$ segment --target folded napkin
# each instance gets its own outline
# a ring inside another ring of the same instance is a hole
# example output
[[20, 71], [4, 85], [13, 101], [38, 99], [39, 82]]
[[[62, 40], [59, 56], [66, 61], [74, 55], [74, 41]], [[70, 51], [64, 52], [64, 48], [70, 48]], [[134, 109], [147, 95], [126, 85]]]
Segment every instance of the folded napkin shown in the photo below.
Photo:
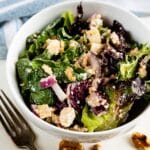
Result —
[[63, 1], [61, 0], [0, 0], [0, 59], [5, 59], [6, 57], [7, 51], [14, 36], [19, 29], [22, 24], [30, 17], [42, 9], [51, 5], [58, 2]]

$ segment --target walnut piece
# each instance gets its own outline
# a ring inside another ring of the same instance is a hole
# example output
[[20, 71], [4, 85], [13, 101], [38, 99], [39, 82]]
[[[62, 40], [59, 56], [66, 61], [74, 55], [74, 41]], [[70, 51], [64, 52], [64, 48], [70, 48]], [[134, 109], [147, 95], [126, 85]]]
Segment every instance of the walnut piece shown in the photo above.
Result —
[[62, 140], [59, 144], [59, 150], [84, 150], [84, 149], [83, 145], [78, 142], [69, 141], [65, 140]]
[[138, 150], [150, 150], [150, 138], [149, 138], [145, 135], [141, 133], [137, 132], [133, 133], [131, 138], [134, 145], [137, 149]]
[[100, 144], [96, 144], [94, 145], [89, 149], [92, 150], [101, 150], [101, 148]]
[[72, 127], [68, 129], [70, 129], [70, 130], [83, 132], [87, 132], [89, 130], [85, 127], [82, 127], [76, 124]]

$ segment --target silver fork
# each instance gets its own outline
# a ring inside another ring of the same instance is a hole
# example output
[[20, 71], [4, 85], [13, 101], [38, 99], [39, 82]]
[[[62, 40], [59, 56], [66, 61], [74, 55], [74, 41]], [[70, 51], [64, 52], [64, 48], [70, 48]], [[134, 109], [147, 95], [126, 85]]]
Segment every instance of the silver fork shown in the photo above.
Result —
[[[25, 120], [18, 110], [16, 108], [12, 103], [3, 90], [0, 90], [0, 102], [1, 100], [0, 109], [0, 120], [5, 129], [12, 139], [16, 145], [20, 148], [27, 148], [31, 150], [37, 150], [35, 146], [34, 145], [35, 139], [36, 137], [33, 131], [29, 125]], [[3, 104], [3, 108], [2, 106]]]

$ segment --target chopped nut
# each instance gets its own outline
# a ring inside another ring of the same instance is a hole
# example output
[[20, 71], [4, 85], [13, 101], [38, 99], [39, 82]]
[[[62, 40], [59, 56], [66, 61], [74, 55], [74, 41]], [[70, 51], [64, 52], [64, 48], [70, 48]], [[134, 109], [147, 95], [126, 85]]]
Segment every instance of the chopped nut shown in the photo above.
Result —
[[138, 48], [135, 48], [131, 50], [130, 53], [131, 56], [136, 56], [137, 55], [139, 51]]
[[62, 109], [60, 113], [59, 120], [60, 120], [60, 124], [64, 127], [69, 127], [73, 122], [75, 118], [75, 110], [71, 107], [66, 107]]
[[148, 56], [145, 56], [142, 60], [139, 65], [138, 73], [141, 78], [143, 78], [147, 76], [147, 65], [150, 59], [150, 58], [149, 54]]
[[60, 53], [63, 53], [64, 51], [65, 45], [63, 40], [61, 40], [60, 43]]
[[100, 144], [96, 144], [94, 145], [89, 149], [92, 150], [101, 150], [101, 148]]
[[76, 68], [81, 68], [79, 61], [76, 61], [74, 65], [75, 65]]
[[76, 76], [75, 76], [72, 68], [71, 67], [67, 67], [65, 71], [66, 76], [67, 76], [70, 81], [76, 81]]
[[93, 90], [94, 90], [93, 93], [94, 92], [97, 91], [98, 87], [101, 82], [102, 81], [98, 78], [94, 78], [96, 79], [93, 79], [91, 88], [92, 89], [90, 90], [89, 88], [89, 93], [91, 93], [93, 91], [90, 91]]
[[52, 122], [53, 123], [57, 125], [60, 125], [59, 116], [53, 113], [52, 114], [51, 118]]
[[76, 142], [63, 140], [59, 143], [59, 150], [84, 150], [84, 147], [78, 142]]
[[87, 67], [86, 70], [86, 72], [92, 75], [96, 74], [95, 73], [95, 69], [93, 68]]
[[57, 115], [53, 112], [52, 113], [51, 117], [45, 118], [46, 122], [54, 124], [58, 126], [60, 126], [59, 116]]
[[98, 29], [94, 28], [95, 29], [87, 30], [86, 33], [88, 40], [89, 38], [90, 43], [99, 43], [100, 45], [101, 42], [100, 33]]
[[101, 49], [101, 44], [97, 43], [91, 43], [91, 46], [90, 51], [94, 53], [96, 55], [100, 53]]
[[145, 135], [141, 133], [137, 132], [135, 133], [133, 133], [131, 139], [132, 137], [132, 141], [134, 145], [137, 149], [138, 150], [150, 150], [150, 138], [149, 138]]
[[87, 132], [88, 130], [88, 129], [84, 127], [80, 127], [80, 126], [76, 124], [77, 125], [75, 125], [71, 128], [69, 129], [72, 130], [82, 132]]
[[147, 72], [146, 67], [144, 64], [142, 67], [141, 65], [139, 69], [138, 70], [138, 74], [139, 74], [141, 78], [143, 78], [147, 76]]
[[51, 107], [50, 107], [46, 104], [42, 104], [44, 105], [32, 105], [32, 108], [35, 113], [42, 119], [44, 119], [52, 116], [52, 114], [55, 110], [55, 108]]
[[89, 57], [87, 53], [86, 53], [82, 55], [77, 62], [80, 66], [85, 67], [88, 65], [88, 61]]
[[49, 53], [52, 55], [58, 55], [60, 51], [60, 41], [56, 39], [47, 39], [46, 42], [46, 48], [47, 48]]
[[44, 64], [43, 63], [42, 68], [47, 74], [52, 75], [53, 73], [51, 67], [47, 66], [49, 65]]

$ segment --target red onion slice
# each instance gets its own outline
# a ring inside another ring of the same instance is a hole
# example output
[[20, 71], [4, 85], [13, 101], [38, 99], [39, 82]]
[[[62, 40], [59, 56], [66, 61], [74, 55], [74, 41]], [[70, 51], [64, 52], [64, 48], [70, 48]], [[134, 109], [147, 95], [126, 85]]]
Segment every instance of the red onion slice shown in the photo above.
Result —
[[67, 97], [67, 96], [59, 85], [60, 84], [55, 83], [52, 87], [53, 90], [57, 96], [60, 101], [64, 101]]
[[59, 84], [58, 84], [55, 76], [49, 76], [45, 78], [42, 78], [40, 82], [40, 86], [43, 88], [47, 88], [51, 87], [57, 96], [60, 101], [64, 101], [67, 97], [67, 96], [62, 89]]
[[56, 76], [49, 76], [45, 78], [42, 78], [40, 81], [40, 86], [43, 88], [47, 88], [51, 87], [58, 82], [57, 81], [55, 77]]

